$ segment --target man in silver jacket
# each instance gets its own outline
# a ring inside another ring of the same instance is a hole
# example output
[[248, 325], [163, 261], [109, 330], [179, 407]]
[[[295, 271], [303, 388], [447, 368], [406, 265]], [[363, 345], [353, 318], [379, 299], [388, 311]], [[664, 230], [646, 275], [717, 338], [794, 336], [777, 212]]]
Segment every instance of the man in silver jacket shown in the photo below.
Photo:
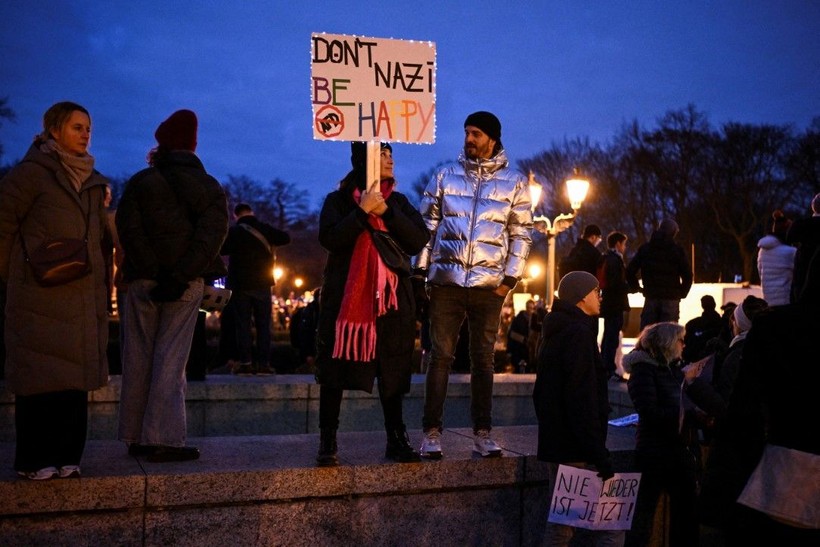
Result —
[[501, 123], [492, 113], [481, 111], [468, 115], [464, 125], [465, 132], [464, 149], [457, 162], [446, 166], [435, 174], [424, 191], [420, 211], [433, 237], [415, 261], [417, 287], [425, 277], [429, 294], [430, 337], [432, 342], [432, 357], [427, 371], [423, 423], [424, 437], [420, 452], [427, 459], [442, 458], [440, 439], [443, 427], [443, 413], [449, 377], [462, 322], [468, 319], [471, 372], [471, 414], [475, 439], [474, 450], [484, 457], [501, 457], [501, 448], [490, 438], [495, 343], [501, 309], [506, 296], [522, 276], [531, 244], [531, 204], [526, 177], [510, 168], [501, 141]]

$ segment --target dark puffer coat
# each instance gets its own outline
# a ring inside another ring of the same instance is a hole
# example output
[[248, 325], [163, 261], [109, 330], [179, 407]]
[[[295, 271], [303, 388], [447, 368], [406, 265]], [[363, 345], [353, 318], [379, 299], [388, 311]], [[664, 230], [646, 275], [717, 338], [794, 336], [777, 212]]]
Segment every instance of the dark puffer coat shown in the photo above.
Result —
[[535, 409], [539, 424], [538, 435], [538, 460], [553, 462], [589, 462], [597, 465], [608, 460], [609, 454], [606, 445], [607, 423], [609, 412], [607, 381], [608, 377], [597, 345], [594, 327], [597, 318], [588, 316], [576, 306], [556, 299], [551, 312], [544, 318], [537, 360], [537, 374], [533, 394]]
[[[101, 246], [105, 214], [103, 202], [107, 180], [95, 171], [82, 185], [79, 192], [74, 189], [55, 155], [43, 153], [36, 142], [29, 150], [21, 163], [14, 167], [0, 182], [0, 276], [7, 285], [5, 340], [7, 350], [6, 373], [8, 390], [18, 395], [31, 395], [66, 390], [92, 391], [105, 385], [108, 380], [107, 346], [108, 324], [104, 263]], [[88, 246], [91, 274], [61, 286], [43, 287], [36, 282], [23, 254], [21, 237], [30, 251], [46, 240], [61, 237], [83, 239], [88, 219]]]
[[678, 367], [659, 362], [644, 350], [636, 349], [624, 356], [624, 368], [630, 372], [628, 383], [628, 391], [639, 418], [636, 447], [636, 459], [641, 469], [654, 468], [670, 469], [681, 468], [694, 468], [695, 462], [688, 450], [683, 438], [679, 433], [679, 428], [682, 373]]
[[128, 181], [116, 214], [116, 224], [121, 243], [125, 251], [124, 280], [128, 282], [137, 279], [156, 279], [160, 271], [164, 271], [177, 281], [186, 283], [199, 277], [214, 278], [223, 276], [228, 272], [218, 253], [228, 231], [228, 217], [226, 197], [220, 184], [206, 172], [199, 158], [191, 152], [172, 151], [160, 166], [148, 168], [136, 174]]
[[[375, 361], [355, 362], [331, 358], [335, 340], [335, 323], [340, 310], [355, 243], [360, 234], [365, 231], [368, 217], [356, 203], [350, 193], [339, 190], [329, 194], [325, 200], [320, 217], [319, 241], [328, 252], [320, 300], [319, 324], [317, 332], [317, 383], [331, 387], [371, 392], [377, 374], [387, 396], [409, 391], [415, 338], [415, 307], [412, 288], [409, 277], [400, 277], [397, 291], [398, 310], [390, 310], [376, 320], [377, 344]], [[417, 254], [429, 240], [429, 233], [421, 216], [403, 194], [393, 191], [387, 199], [388, 209], [382, 217], [388, 231], [409, 256]]]

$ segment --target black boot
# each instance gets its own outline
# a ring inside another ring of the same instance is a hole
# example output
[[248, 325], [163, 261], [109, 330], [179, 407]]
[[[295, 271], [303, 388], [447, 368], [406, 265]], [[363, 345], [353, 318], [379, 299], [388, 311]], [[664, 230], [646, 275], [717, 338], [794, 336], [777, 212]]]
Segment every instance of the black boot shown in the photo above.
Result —
[[336, 429], [322, 428], [320, 431], [320, 445], [316, 460], [318, 466], [334, 466], [338, 465], [337, 450]]
[[397, 428], [392, 428], [387, 430], [387, 441], [385, 457], [394, 461], [402, 463], [417, 462], [421, 461], [419, 454], [412, 448], [409, 442], [409, 438], [404, 424]]

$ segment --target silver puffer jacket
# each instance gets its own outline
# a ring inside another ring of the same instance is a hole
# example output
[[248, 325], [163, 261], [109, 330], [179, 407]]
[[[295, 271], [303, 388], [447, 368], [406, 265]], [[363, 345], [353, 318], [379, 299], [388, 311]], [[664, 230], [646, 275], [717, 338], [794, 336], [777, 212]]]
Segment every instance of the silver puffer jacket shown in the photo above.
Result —
[[532, 214], [527, 179], [520, 173], [509, 168], [506, 154], [502, 150], [492, 158], [480, 160], [467, 159], [462, 152], [457, 162], [437, 171], [424, 191], [420, 211], [433, 237], [416, 259], [414, 267], [427, 271], [427, 279], [430, 284], [495, 289], [505, 282], [512, 287], [522, 276], [531, 245]]

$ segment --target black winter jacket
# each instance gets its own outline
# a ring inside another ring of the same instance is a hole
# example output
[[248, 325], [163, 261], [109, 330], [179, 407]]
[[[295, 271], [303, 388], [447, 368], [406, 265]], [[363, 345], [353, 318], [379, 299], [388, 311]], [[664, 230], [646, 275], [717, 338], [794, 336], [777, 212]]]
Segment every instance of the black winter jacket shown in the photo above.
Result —
[[207, 173], [198, 157], [190, 152], [172, 151], [161, 164], [136, 173], [127, 183], [116, 213], [116, 225], [125, 256], [123, 269], [125, 282], [137, 279], [156, 279], [161, 270], [180, 282], [186, 283], [199, 277], [212, 278], [224, 276], [227, 271], [219, 255], [219, 250], [228, 230], [228, 217], [225, 193], [219, 183]]
[[807, 282], [807, 274], [811, 260], [820, 247], [820, 215], [798, 219], [791, 225], [786, 237], [785, 243], [799, 247], [795, 256], [791, 301], [796, 302], [799, 298]]
[[220, 255], [229, 255], [228, 273], [226, 283], [226, 287], [233, 290], [251, 290], [268, 289], [274, 285], [273, 271], [275, 256], [275, 250], [269, 253], [262, 242], [242, 225], [246, 225], [254, 228], [263, 235], [271, 247], [285, 245], [290, 243], [290, 237], [287, 233], [259, 220], [253, 214], [238, 218], [236, 225], [229, 229], [227, 237], [221, 248]]
[[544, 318], [538, 350], [536, 379], [533, 396], [538, 424], [538, 460], [553, 462], [585, 462], [597, 465], [609, 460], [609, 453], [606, 447], [609, 408], [607, 382], [608, 374], [604, 367], [597, 344], [594, 327], [597, 318], [588, 316], [576, 306], [556, 299], [551, 312]]
[[613, 250], [609, 250], [606, 254], [603, 255], [605, 281], [602, 285], [602, 297], [600, 315], [603, 317], [617, 315], [630, 310], [628, 297], [629, 287], [626, 281], [624, 260], [620, 254]]
[[572, 271], [585, 271], [593, 275], [596, 275], [597, 268], [603, 254], [591, 243], [587, 239], [579, 238], [574, 246], [563, 262], [560, 273], [561, 277]]
[[646, 298], [659, 299], [681, 300], [687, 296], [693, 281], [693, 276], [690, 265], [683, 248], [668, 235], [656, 230], [652, 235], [650, 241], [640, 246], [637, 252], [626, 268], [626, 277], [632, 293], [640, 291], [638, 271], [643, 284], [643, 293]]
[[631, 373], [628, 382], [628, 391], [639, 418], [636, 447], [636, 460], [641, 468], [677, 468], [694, 464], [690, 459], [683, 437], [679, 434], [680, 420], [682, 374], [679, 367], [660, 362], [643, 350], [635, 349], [624, 357], [624, 368]]
[[[328, 252], [320, 298], [319, 324], [317, 331], [317, 383], [331, 387], [372, 392], [375, 377], [379, 377], [381, 386], [387, 396], [409, 391], [416, 333], [415, 304], [410, 278], [400, 276], [397, 290], [398, 310], [392, 309], [376, 320], [377, 342], [375, 361], [355, 362], [332, 358], [335, 336], [335, 323], [340, 310], [355, 243], [361, 233], [365, 230], [368, 216], [356, 203], [350, 193], [339, 190], [331, 193], [326, 198], [320, 215], [319, 242]], [[429, 239], [430, 234], [421, 216], [403, 194], [393, 191], [387, 199], [388, 210], [381, 217], [388, 231], [407, 254], [412, 256], [420, 252]]]

